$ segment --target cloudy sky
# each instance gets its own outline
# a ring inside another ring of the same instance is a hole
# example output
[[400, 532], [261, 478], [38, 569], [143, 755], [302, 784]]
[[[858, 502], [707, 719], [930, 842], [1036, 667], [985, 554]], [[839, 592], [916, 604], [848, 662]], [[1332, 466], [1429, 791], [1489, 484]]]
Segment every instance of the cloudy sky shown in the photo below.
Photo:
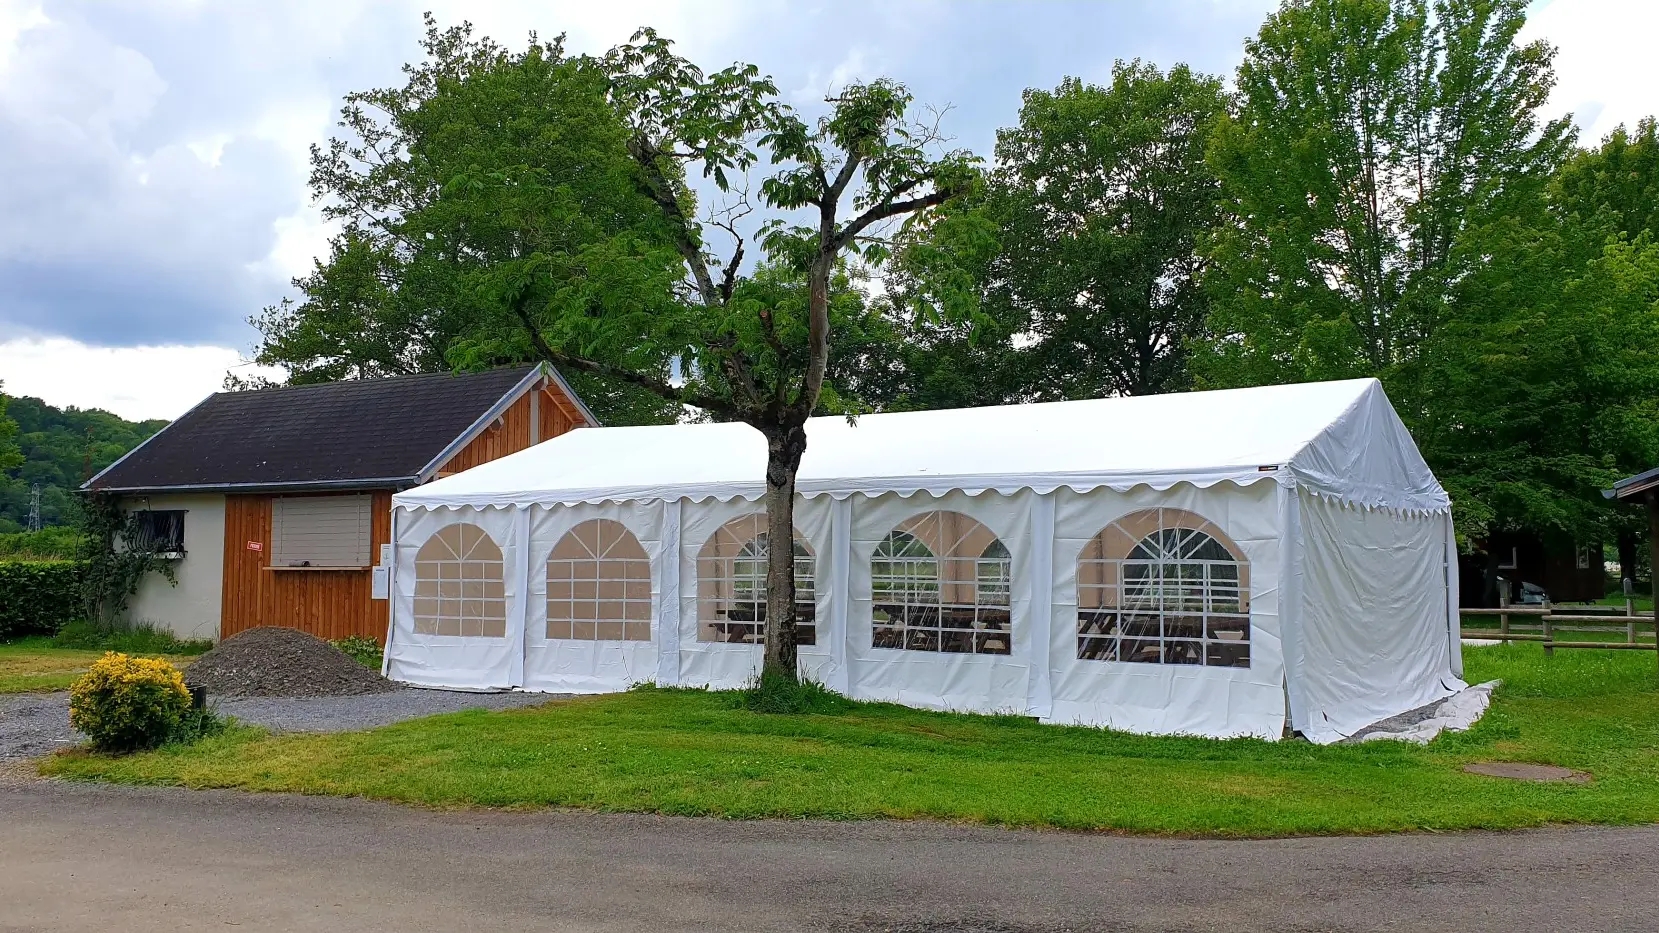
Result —
[[[1084, 3], [953, 0], [878, 2], [606, 2], [263, 0], [0, 0], [0, 380], [9, 394], [38, 395], [55, 404], [106, 408], [128, 417], [174, 417], [216, 387], [253, 349], [247, 316], [293, 292], [288, 280], [309, 268], [330, 234], [305, 188], [308, 146], [329, 137], [344, 92], [398, 83], [400, 65], [418, 53], [421, 10], [432, 9], [444, 25], [469, 17], [484, 34], [517, 45], [528, 32], [567, 33], [572, 51], [603, 51], [644, 23], [679, 41], [682, 53], [712, 67], [744, 59], [771, 73], [788, 96], [806, 105], [848, 78], [887, 75], [908, 83], [921, 101], [952, 106], [946, 125], [966, 147], [988, 154], [998, 127], [1013, 121], [1024, 87], [1053, 87], [1065, 74], [1100, 80], [1118, 58], [1142, 57], [1165, 66], [1181, 60], [1211, 72], [1231, 72], [1273, 0], [1121, 0]], [[1654, 0], [1535, 0], [1527, 37], [1543, 36], [1559, 47], [1554, 113], [1572, 112], [1587, 139], [1659, 109], [1659, 83], [1651, 79], [1651, 49], [1638, 46], [1659, 33], [1659, 3]]]

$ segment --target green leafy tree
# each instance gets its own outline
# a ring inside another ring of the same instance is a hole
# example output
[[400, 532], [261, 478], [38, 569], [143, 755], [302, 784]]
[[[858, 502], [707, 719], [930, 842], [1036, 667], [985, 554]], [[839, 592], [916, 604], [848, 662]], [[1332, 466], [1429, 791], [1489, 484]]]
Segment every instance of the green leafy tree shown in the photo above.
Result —
[[1542, 209], [1542, 189], [1570, 146], [1567, 119], [1541, 123], [1536, 114], [1552, 87], [1551, 49], [1540, 41], [1520, 46], [1514, 40], [1525, 19], [1521, 0], [1288, 0], [1249, 43], [1238, 73], [1239, 113], [1221, 122], [1209, 158], [1223, 185], [1228, 221], [1209, 242], [1212, 338], [1196, 363], [1206, 384], [1233, 385], [1400, 373], [1390, 388], [1409, 409], [1410, 369], [1447, 315], [1448, 287], [1481, 263], [1477, 252], [1458, 249], [1461, 236], [1508, 216], [1526, 216]]
[[[424, 61], [406, 67], [404, 85], [349, 94], [342, 110], [341, 136], [312, 151], [311, 188], [327, 215], [343, 227], [313, 271], [295, 282], [303, 297], [268, 308], [251, 322], [263, 333], [258, 362], [288, 367], [293, 382], [303, 383], [529, 362], [537, 357], [527, 340], [491, 342], [486, 353], [478, 337], [498, 310], [478, 291], [479, 278], [499, 263], [546, 256], [545, 274], [574, 291], [588, 288], [587, 278], [605, 273], [575, 258], [604, 263], [608, 251], [630, 257], [625, 267], [640, 286], [669, 293], [680, 262], [655, 204], [639, 191], [626, 149], [626, 131], [608, 102], [609, 77], [594, 61], [566, 56], [561, 40], [532, 42], [516, 54], [462, 26], [441, 30], [428, 15]], [[673, 421], [680, 409], [638, 388], [567, 371], [566, 375], [603, 422], [624, 424]], [[510, 175], [526, 182], [487, 201], [444, 196], [445, 185], [465, 173]]]
[[1645, 233], [1659, 240], [1659, 125], [1652, 116], [1639, 120], [1633, 133], [1621, 125], [1608, 135], [1598, 147], [1578, 151], [1558, 172], [1550, 187], [1550, 204], [1560, 217], [1581, 226], [1595, 251], [1610, 235], [1622, 235], [1633, 242]]
[[16, 423], [15, 442], [23, 461], [0, 473], [0, 533], [20, 531], [25, 525], [33, 486], [41, 486], [41, 517], [45, 526], [66, 526], [76, 523], [78, 507], [76, 489], [89, 477], [109, 465], [167, 424], [160, 419], [133, 423], [103, 410], [53, 407], [36, 398], [24, 396], [0, 400], [6, 406], [5, 419]]
[[0, 470], [11, 470], [23, 464], [23, 457], [15, 439], [18, 432], [18, 425], [16, 421], [7, 416], [7, 397], [0, 393]]
[[[679, 266], [667, 277], [654, 241], [614, 238], [563, 254], [530, 249], [520, 258], [496, 264], [485, 288], [502, 312], [494, 341], [528, 340], [541, 357], [560, 366], [638, 387], [667, 400], [754, 427], [766, 441], [765, 498], [769, 541], [791, 541], [796, 474], [806, 447], [805, 421], [820, 410], [855, 412], [859, 403], [827, 381], [835, 336], [857, 316], [852, 302], [837, 300], [839, 278], [888, 259], [895, 228], [970, 190], [979, 176], [975, 159], [963, 152], [943, 151], [936, 128], [910, 119], [911, 97], [902, 86], [885, 80], [849, 85], [829, 101], [827, 114], [809, 123], [777, 100], [776, 86], [752, 65], [739, 64], [707, 75], [651, 30], [642, 30], [600, 62], [609, 77], [609, 100], [626, 128], [623, 150], [632, 163], [634, 184], [653, 204]], [[793, 548], [769, 547], [764, 675], [792, 680], [797, 676]], [[520, 199], [540, 197], [558, 178], [527, 168], [462, 173], [444, 191], [459, 211], [507, 214]], [[749, 191], [776, 216], [755, 231], [765, 261], [753, 275], [743, 272]], [[703, 219], [683, 179], [697, 170], [728, 201]], [[708, 234], [719, 228], [734, 246], [728, 255], [716, 257]], [[479, 340], [470, 349], [489, 353], [491, 340]]]
[[988, 186], [986, 211], [996, 220], [1001, 247], [989, 270], [986, 313], [1017, 324], [1033, 341], [1022, 356], [1030, 396], [1049, 399], [1157, 393], [1185, 387], [1187, 344], [1201, 332], [1209, 308], [1198, 278], [1203, 265], [1197, 243], [1219, 220], [1219, 185], [1205, 162], [1205, 148], [1228, 103], [1220, 81], [1178, 65], [1165, 74], [1149, 63], [1117, 62], [1111, 84], [1105, 88], [1069, 78], [1053, 91], [1026, 90], [1019, 125], [999, 132], [996, 169]]

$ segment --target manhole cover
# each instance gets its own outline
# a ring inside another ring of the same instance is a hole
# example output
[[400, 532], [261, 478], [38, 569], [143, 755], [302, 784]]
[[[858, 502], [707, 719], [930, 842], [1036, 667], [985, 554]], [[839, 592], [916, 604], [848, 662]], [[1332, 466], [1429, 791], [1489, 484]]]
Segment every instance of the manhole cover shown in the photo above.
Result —
[[1507, 779], [1541, 782], [1565, 781], [1576, 783], [1588, 783], [1591, 777], [1588, 773], [1557, 766], [1512, 762], [1476, 762], [1464, 766], [1464, 771], [1471, 773]]

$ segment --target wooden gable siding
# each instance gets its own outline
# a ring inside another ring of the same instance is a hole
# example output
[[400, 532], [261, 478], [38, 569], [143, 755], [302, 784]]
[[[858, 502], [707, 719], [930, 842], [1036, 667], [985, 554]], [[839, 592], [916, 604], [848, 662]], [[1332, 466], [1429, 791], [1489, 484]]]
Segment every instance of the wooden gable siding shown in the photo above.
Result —
[[[272, 626], [295, 628], [330, 640], [358, 634], [384, 642], [389, 618], [389, 601], [371, 599], [371, 574], [369, 570], [269, 570], [272, 553], [272, 495], [230, 495], [226, 497], [224, 570], [220, 634], [223, 639], [253, 627]], [[377, 563], [380, 545], [390, 543], [391, 490], [373, 491], [371, 526], [371, 556]], [[259, 543], [260, 550], [249, 549], [249, 542]]]
[[[576, 407], [555, 384], [550, 383], [540, 389], [533, 389], [507, 409], [498, 421], [489, 426], [440, 468], [438, 476], [448, 476], [521, 450], [584, 425], [585, 421]], [[533, 409], [539, 414], [540, 426], [533, 439], [531, 429]]]

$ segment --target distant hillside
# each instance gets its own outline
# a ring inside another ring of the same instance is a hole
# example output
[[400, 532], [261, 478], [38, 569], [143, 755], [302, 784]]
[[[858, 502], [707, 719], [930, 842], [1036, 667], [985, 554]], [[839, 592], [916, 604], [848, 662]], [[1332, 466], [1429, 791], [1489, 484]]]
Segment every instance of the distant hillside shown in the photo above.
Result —
[[56, 408], [37, 398], [7, 396], [5, 415], [18, 423], [17, 443], [26, 460], [21, 466], [0, 475], [0, 533], [23, 530], [28, 517], [31, 485], [38, 483], [42, 486], [42, 521], [48, 526], [73, 522], [73, 492], [89, 475], [102, 469], [169, 423], [163, 419], [132, 423], [101, 409]]

